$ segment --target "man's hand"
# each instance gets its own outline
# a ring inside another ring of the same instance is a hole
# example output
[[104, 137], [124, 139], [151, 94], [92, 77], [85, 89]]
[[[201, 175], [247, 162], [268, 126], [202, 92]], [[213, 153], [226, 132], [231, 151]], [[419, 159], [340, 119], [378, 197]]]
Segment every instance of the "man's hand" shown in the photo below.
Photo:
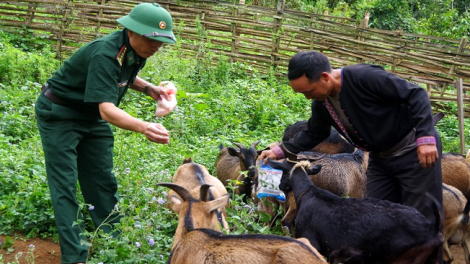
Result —
[[438, 151], [436, 145], [421, 145], [417, 147], [417, 152], [420, 163], [421, 164], [423, 168], [429, 168], [433, 166], [439, 157]]
[[155, 123], [150, 123], [146, 128], [144, 134], [147, 138], [149, 140], [156, 143], [165, 144], [169, 143], [169, 133], [163, 125]]
[[265, 150], [261, 152], [261, 153], [258, 157], [258, 162], [262, 160], [263, 160], [262, 164], [265, 165], [267, 162], [269, 157], [270, 158], [275, 160], [279, 159], [278, 158], [275, 152], [271, 150]]
[[161, 98], [163, 98], [169, 101], [170, 100], [171, 100], [170, 94], [171, 94], [170, 90], [168, 88], [161, 85], [160, 86], [156, 86], [152, 84], [151, 84], [148, 90], [148, 95], [154, 99], [156, 101], [157, 101]]

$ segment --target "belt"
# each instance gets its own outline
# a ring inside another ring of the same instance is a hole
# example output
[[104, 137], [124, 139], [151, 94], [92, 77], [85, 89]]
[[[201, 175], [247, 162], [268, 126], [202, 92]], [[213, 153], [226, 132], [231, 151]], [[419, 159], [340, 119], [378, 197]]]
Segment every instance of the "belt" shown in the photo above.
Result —
[[54, 103], [60, 105], [66, 106], [67, 104], [67, 102], [52, 93], [52, 92], [49, 88], [47, 83], [41, 87], [41, 90], [48, 99]]

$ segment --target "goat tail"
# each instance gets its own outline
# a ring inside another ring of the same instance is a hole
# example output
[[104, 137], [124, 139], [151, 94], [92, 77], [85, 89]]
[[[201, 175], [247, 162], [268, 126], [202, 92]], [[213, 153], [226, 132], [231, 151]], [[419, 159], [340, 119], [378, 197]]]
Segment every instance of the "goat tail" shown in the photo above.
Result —
[[466, 199], [467, 201], [463, 211], [464, 218], [463, 216], [462, 222], [465, 226], [468, 225], [469, 221], [470, 204], [470, 197], [466, 197]]
[[444, 228], [444, 217], [442, 211], [442, 206], [440, 202], [432, 195], [428, 193], [426, 193], [426, 197], [429, 199], [432, 204], [434, 216], [435, 230], [436, 235], [438, 235], [443, 232]]

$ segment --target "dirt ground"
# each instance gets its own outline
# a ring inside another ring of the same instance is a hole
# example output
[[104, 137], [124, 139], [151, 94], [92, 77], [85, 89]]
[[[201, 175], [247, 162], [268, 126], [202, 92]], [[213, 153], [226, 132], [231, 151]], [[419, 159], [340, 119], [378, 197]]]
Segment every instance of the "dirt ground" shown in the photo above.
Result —
[[[58, 243], [55, 243], [50, 240], [42, 239], [38, 238], [30, 239], [25, 239], [24, 237], [12, 235], [11, 238], [14, 242], [13, 247], [14, 251], [8, 253], [5, 249], [0, 249], [0, 253], [3, 257], [3, 263], [7, 264], [12, 262], [20, 264], [28, 264], [32, 263], [37, 264], [60, 264], [60, 248]], [[31, 254], [27, 255], [30, 250], [30, 246], [34, 246], [34, 248], [32, 256], [34, 256], [34, 262], [30, 260], [28, 263], [27, 257], [31, 260]], [[5, 236], [0, 235], [0, 244], [3, 244], [5, 241]], [[21, 251], [22, 253], [20, 257], [18, 256]]]
[[[9, 253], [2, 249], [0, 249], [0, 253], [3, 257], [3, 263], [7, 264], [13, 262], [20, 264], [28, 264], [32, 263], [37, 264], [60, 264], [60, 249], [58, 244], [51, 241], [37, 238], [31, 239], [26, 239], [20, 236], [14, 237], [13, 252]], [[451, 246], [451, 251], [454, 257], [452, 264], [465, 264], [464, 251], [460, 246]], [[34, 245], [34, 262], [27, 260], [28, 253], [31, 245]], [[5, 236], [0, 235], [0, 245], [5, 241]], [[15, 260], [19, 252], [24, 252], [18, 259], [19, 263]]]

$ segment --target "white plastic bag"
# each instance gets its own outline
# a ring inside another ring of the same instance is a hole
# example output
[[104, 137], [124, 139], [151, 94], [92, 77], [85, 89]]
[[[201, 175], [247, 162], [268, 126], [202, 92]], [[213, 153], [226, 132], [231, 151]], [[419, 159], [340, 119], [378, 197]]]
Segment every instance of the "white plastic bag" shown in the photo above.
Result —
[[167, 92], [170, 96], [170, 100], [165, 99], [162, 95], [157, 101], [157, 108], [155, 112], [156, 117], [161, 117], [166, 115], [169, 113], [176, 107], [177, 103], [176, 96], [177, 90], [173, 83], [170, 81], [164, 81], [160, 83], [160, 87], [165, 87]]
[[285, 196], [284, 192], [279, 189], [279, 185], [281, 180], [282, 174], [282, 170], [278, 170], [271, 167], [267, 164], [263, 165], [260, 165], [259, 174], [259, 180], [257, 192], [257, 198], [271, 197], [275, 197], [278, 201], [285, 201]]

